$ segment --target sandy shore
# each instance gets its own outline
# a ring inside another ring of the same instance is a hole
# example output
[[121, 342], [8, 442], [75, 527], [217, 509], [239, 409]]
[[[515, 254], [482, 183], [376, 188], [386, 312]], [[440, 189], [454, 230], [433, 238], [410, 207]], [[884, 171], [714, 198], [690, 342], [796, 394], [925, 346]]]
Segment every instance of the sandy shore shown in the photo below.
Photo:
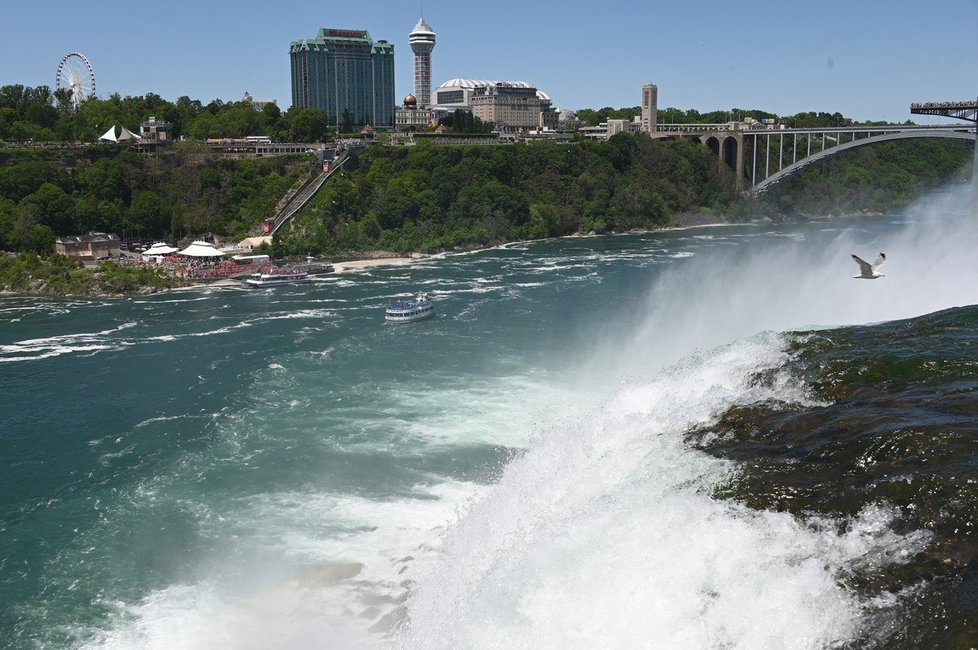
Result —
[[336, 262], [331, 263], [337, 273], [350, 269], [384, 265], [405, 265], [422, 257], [388, 257], [386, 258], [376, 258], [346, 261]]

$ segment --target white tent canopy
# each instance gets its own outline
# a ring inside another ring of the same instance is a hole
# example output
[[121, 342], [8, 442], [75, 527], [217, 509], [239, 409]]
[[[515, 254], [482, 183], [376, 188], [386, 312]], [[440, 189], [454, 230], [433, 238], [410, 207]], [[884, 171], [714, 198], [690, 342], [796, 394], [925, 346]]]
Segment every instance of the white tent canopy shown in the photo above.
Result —
[[130, 131], [123, 126], [120, 126], [120, 132], [117, 137], [115, 132], [116, 128], [113, 124], [99, 139], [99, 141], [103, 141], [118, 142], [128, 140], [137, 140], [141, 139], [138, 135]]
[[108, 129], [99, 139], [99, 141], [107, 141], [116, 142], [117, 138], [115, 134], [115, 127], [114, 125]]
[[178, 252], [179, 255], [202, 258], [207, 257], [220, 257], [225, 254], [215, 248], [209, 243], [202, 241], [194, 241], [190, 246]]
[[170, 246], [163, 242], [158, 242], [153, 244], [153, 246], [142, 252], [142, 255], [147, 256], [162, 255], [166, 255], [177, 252], [180, 249]]
[[120, 125], [120, 133], [118, 137], [118, 141], [131, 140], [139, 140], [140, 136], [130, 131], [125, 127]]

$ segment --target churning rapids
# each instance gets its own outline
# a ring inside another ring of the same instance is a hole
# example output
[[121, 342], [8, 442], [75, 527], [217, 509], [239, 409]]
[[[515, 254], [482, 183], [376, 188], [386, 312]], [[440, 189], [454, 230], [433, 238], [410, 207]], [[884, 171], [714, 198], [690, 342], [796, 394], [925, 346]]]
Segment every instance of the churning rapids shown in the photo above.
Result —
[[[0, 297], [0, 638], [8, 647], [139, 648], [864, 648], [970, 647], [978, 644], [978, 547], [972, 534], [978, 507], [978, 308], [978, 223], [965, 197], [945, 192], [899, 215], [790, 225], [749, 225], [539, 242], [343, 273], [301, 286], [196, 289], [124, 301]], [[435, 319], [406, 326], [384, 325], [384, 304], [425, 290], [438, 304]], [[886, 277], [872, 282], [853, 280], [852, 252], [870, 259], [887, 252]]]

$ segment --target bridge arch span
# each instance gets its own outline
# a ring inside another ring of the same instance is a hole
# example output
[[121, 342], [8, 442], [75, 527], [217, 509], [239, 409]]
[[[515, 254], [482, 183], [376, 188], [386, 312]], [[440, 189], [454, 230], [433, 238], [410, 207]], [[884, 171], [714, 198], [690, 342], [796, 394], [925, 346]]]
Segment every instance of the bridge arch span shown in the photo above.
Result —
[[719, 132], [706, 135], [698, 136], [699, 141], [705, 145], [717, 156], [721, 169], [725, 164], [737, 176], [738, 190], [742, 189], [743, 163], [743, 137], [740, 133], [724, 132]]
[[701, 142], [707, 146], [713, 153], [719, 156], [720, 148], [720, 140], [717, 136], [713, 135], [703, 136], [698, 138]]
[[740, 150], [742, 147], [742, 141], [733, 136], [727, 135], [721, 139], [719, 157], [733, 171], [738, 171], [738, 160], [740, 157]]
[[968, 140], [973, 142], [977, 139], [974, 131], [947, 129], [949, 130], [930, 130], [925, 132], [913, 131], [904, 131], [884, 134], [855, 140], [823, 150], [792, 164], [769, 176], [751, 188], [751, 192], [755, 195], [764, 193], [768, 188], [805, 167], [828, 157], [836, 155], [855, 148], [895, 140], [918, 138], [944, 138]]

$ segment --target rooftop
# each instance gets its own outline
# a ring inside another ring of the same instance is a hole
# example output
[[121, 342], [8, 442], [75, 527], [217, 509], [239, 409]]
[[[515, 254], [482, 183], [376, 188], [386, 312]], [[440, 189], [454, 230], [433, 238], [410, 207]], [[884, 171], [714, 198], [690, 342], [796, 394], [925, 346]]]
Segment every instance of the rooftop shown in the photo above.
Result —
[[429, 35], [434, 38], [435, 34], [430, 26], [426, 22], [422, 17], [415, 26], [409, 36], [424, 36]]
[[[472, 90], [477, 87], [498, 86], [521, 88], [535, 88], [534, 86], [524, 81], [511, 81], [489, 80], [462, 78], [455, 78], [442, 83], [435, 91], [450, 89], [461, 89]], [[536, 88], [537, 96], [542, 100], [547, 101], [551, 101], [550, 95]]]

